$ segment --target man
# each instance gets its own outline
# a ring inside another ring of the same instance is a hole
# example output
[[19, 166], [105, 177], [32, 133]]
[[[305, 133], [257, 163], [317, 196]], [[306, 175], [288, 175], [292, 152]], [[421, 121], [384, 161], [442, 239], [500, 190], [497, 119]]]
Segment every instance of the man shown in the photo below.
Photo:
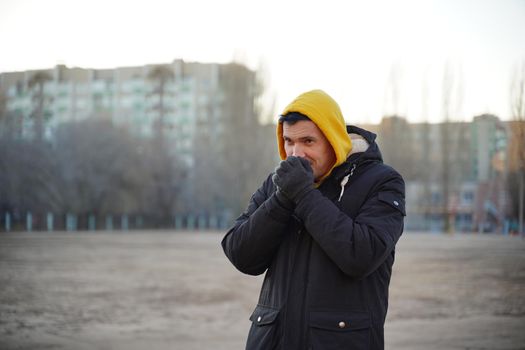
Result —
[[250, 318], [252, 322], [246, 346], [247, 350], [268, 349], [296, 350], [313, 349], [384, 349], [383, 330], [388, 304], [388, 290], [394, 257], [395, 245], [403, 231], [404, 207], [404, 181], [396, 171], [384, 164], [373, 133], [353, 126], [347, 126], [337, 103], [323, 91], [315, 90], [301, 95], [285, 108], [277, 127], [277, 141], [282, 162], [253, 195], [247, 208], [224, 237], [222, 245], [226, 255], [236, 268], [247, 274], [258, 275], [266, 272], [258, 304]]

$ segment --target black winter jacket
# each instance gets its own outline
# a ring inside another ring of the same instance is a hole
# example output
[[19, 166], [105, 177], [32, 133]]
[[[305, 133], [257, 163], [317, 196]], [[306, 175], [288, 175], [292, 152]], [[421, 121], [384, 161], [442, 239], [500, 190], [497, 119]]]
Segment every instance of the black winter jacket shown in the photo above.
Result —
[[[349, 125], [348, 132], [361, 134], [370, 145], [367, 151], [350, 155], [345, 163], [334, 169], [329, 177], [315, 190], [308, 193], [295, 207], [278, 200], [270, 175], [263, 184], [253, 195], [247, 209], [236, 221], [222, 241], [224, 252], [235, 267], [246, 274], [257, 275], [266, 272], [258, 304], [250, 318], [252, 322], [246, 346], [247, 350], [278, 349], [284, 350], [384, 349], [383, 330], [388, 304], [388, 290], [394, 258], [395, 245], [402, 233], [405, 213], [404, 181], [396, 171], [384, 164], [375, 140], [376, 134]], [[348, 180], [341, 198], [341, 182], [346, 176]]]

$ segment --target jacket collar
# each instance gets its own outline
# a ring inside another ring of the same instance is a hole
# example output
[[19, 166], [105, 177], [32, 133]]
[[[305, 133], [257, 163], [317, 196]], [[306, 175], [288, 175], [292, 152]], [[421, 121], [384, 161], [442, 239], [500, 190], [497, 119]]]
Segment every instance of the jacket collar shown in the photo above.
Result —
[[332, 175], [328, 178], [332, 178], [338, 182], [345, 176], [351, 172], [352, 168], [357, 168], [361, 164], [368, 161], [373, 161], [382, 162], [382, 156], [378, 146], [375, 141], [377, 136], [376, 134], [367, 130], [351, 125], [347, 125], [347, 132], [350, 134], [356, 134], [361, 136], [369, 145], [365, 152], [360, 152], [350, 153], [345, 162], [333, 170]]

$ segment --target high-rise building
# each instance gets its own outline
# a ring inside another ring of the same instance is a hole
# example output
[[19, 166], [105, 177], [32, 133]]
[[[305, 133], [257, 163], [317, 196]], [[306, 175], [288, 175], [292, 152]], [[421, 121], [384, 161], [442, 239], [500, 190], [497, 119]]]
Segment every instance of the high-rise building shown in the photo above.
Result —
[[[210, 123], [213, 127], [206, 128], [206, 137], [219, 138], [224, 128], [222, 121], [239, 118], [253, 121], [257, 119], [254, 108], [255, 88], [255, 72], [239, 64], [212, 64], [192, 63], [176, 60], [166, 64], [100, 69], [69, 68], [60, 64], [52, 69], [33, 71], [0, 73], [0, 92], [6, 100], [3, 113], [9, 121], [10, 131], [14, 137], [29, 138], [40, 137], [50, 139], [59, 124], [70, 121], [78, 121], [88, 118], [102, 118], [111, 120], [115, 124], [125, 127], [136, 135], [143, 137], [156, 137], [159, 131], [190, 167], [194, 160], [194, 137], [198, 127]], [[228, 90], [235, 88], [230, 81], [244, 81], [242, 98]], [[40, 119], [42, 126], [40, 136], [37, 127]]]
[[[136, 146], [140, 151], [147, 150], [146, 159], [153, 180], [145, 185], [146, 208], [137, 208], [161, 225], [178, 220], [190, 228], [192, 222], [209, 220], [209, 225], [216, 227], [219, 220], [222, 226], [243, 209], [253, 190], [275, 166], [277, 154], [275, 150], [275, 126], [259, 124], [258, 98], [262, 91], [255, 72], [240, 64], [203, 64], [176, 60], [170, 63], [108, 69], [69, 68], [62, 65], [46, 70], [0, 73], [0, 137], [54, 141], [58, 139], [60, 129], [65, 123], [96, 119], [111, 121], [117, 133], [122, 129], [139, 138]], [[109, 127], [111, 123], [101, 123], [102, 127]], [[132, 193], [139, 196], [138, 190]], [[53, 142], [47, 144], [53, 148]]]

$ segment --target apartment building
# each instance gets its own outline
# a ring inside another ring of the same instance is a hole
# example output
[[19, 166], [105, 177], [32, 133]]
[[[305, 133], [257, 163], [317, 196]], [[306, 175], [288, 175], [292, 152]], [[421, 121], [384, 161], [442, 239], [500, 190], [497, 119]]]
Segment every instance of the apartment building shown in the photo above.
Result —
[[406, 227], [411, 230], [452, 231], [497, 231], [504, 232], [508, 230], [508, 217], [510, 203], [506, 179], [508, 171], [508, 151], [511, 140], [509, 123], [503, 122], [496, 116], [487, 114], [474, 117], [471, 122], [451, 122], [434, 124], [426, 123], [408, 123], [404, 118], [393, 116], [384, 118], [379, 125], [365, 126], [378, 134], [378, 143], [381, 148], [385, 162], [390, 164], [402, 173], [406, 181], [407, 209]]
[[[57, 126], [65, 122], [82, 120], [88, 118], [101, 118], [108, 119], [142, 137], [154, 137], [156, 132], [161, 131], [175, 151], [191, 166], [194, 160], [194, 136], [199, 125], [215, 122], [215, 127], [206, 129], [207, 137], [218, 138], [224, 130], [222, 121], [230, 119], [256, 119], [253, 103], [254, 97], [255, 72], [237, 64], [204, 64], [176, 60], [166, 64], [100, 69], [71, 68], [61, 65], [46, 70], [0, 73], [0, 93], [4, 101], [2, 114], [6, 116], [3, 130], [15, 137], [51, 139]], [[234, 88], [230, 81], [243, 81], [243, 93], [237, 97], [228, 90]], [[41, 123], [41, 131], [36, 127]]]
[[[156, 179], [149, 187], [159, 187], [154, 193], [159, 198], [177, 198], [176, 203], [167, 202], [156, 205], [164, 211], [158, 215], [171, 222], [180, 221], [189, 228], [196, 219], [215, 227], [218, 220], [224, 223], [242, 211], [253, 190], [275, 165], [275, 129], [273, 125], [261, 125], [258, 119], [257, 98], [261, 92], [255, 72], [240, 64], [205, 64], [176, 60], [170, 63], [108, 69], [69, 68], [61, 65], [46, 70], [0, 73], [0, 137], [51, 141], [64, 123], [93, 119], [107, 120], [156, 146], [163, 145], [162, 152], [148, 153], [149, 159], [155, 162], [154, 169], [172, 166], [177, 170], [176, 176], [163, 175], [163, 180]], [[169, 157], [154, 157], [164, 152], [171, 153]]]

